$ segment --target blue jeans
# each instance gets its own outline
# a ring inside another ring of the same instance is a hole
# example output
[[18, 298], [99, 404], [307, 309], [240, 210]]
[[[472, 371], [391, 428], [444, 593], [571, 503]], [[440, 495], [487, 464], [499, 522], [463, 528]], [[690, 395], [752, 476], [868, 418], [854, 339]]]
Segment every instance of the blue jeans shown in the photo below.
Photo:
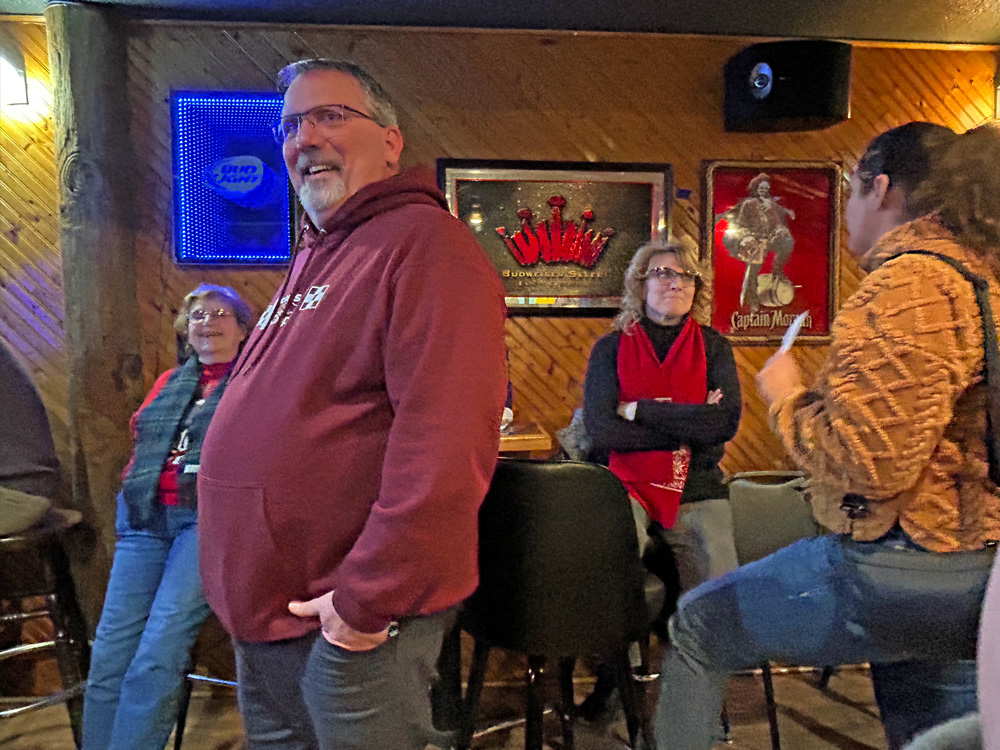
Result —
[[[979, 614], [993, 552], [937, 554], [915, 547], [898, 528], [875, 542], [861, 543], [836, 534], [802, 540], [772, 555], [702, 585], [683, 597], [670, 624], [672, 650], [665, 659], [655, 726], [661, 750], [707, 750], [711, 749], [729, 673], [774, 661], [803, 665], [832, 665], [871, 662], [889, 664], [908, 661], [949, 663], [974, 657]], [[913, 727], [909, 734], [967, 711], [966, 691], [951, 692], [941, 691], [919, 714], [920, 727]], [[884, 685], [892, 691], [907, 690], [907, 686], [888, 679]], [[908, 704], [903, 699], [882, 708]], [[959, 696], [955, 706], [948, 695]]]
[[429, 742], [446, 746], [431, 725], [430, 687], [445, 631], [454, 620], [455, 609], [433, 615], [401, 620], [398, 634], [371, 651], [351, 652], [330, 644], [318, 631], [299, 638], [265, 643], [234, 642], [237, 660], [238, 699], [250, 750], [423, 750]]
[[97, 628], [84, 703], [83, 750], [158, 750], [164, 747], [176, 722], [178, 703], [193, 644], [209, 609], [203, 594], [198, 564], [197, 515], [193, 509], [164, 506], [152, 529], [136, 530], [129, 526], [125, 505], [119, 494], [116, 528], [118, 539], [101, 619]]

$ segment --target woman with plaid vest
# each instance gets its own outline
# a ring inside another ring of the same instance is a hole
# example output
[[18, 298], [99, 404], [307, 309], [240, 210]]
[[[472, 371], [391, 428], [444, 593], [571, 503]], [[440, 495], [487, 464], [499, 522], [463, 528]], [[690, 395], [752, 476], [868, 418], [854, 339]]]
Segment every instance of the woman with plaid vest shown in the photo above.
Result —
[[157, 750], [164, 747], [175, 724], [179, 699], [192, 645], [209, 610], [203, 593], [198, 563], [196, 483], [203, 437], [224, 390], [233, 363], [252, 326], [250, 308], [232, 288], [203, 284], [186, 296], [173, 326], [186, 341], [189, 357], [184, 364], [161, 375], [130, 423], [136, 443], [118, 498], [116, 551], [102, 614], [96, 633], [85, 699], [83, 750]]

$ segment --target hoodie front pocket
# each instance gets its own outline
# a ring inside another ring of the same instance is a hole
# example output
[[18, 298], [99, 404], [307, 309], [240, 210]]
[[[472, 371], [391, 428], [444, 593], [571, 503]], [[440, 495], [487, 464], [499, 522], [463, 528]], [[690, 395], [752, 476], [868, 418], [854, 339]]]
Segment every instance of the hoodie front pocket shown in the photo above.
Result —
[[267, 521], [264, 489], [260, 484], [218, 481], [202, 474], [198, 480], [201, 572], [207, 600], [230, 633], [238, 638], [267, 628], [277, 612], [283, 612], [290, 597], [292, 582], [287, 574], [279, 546]]

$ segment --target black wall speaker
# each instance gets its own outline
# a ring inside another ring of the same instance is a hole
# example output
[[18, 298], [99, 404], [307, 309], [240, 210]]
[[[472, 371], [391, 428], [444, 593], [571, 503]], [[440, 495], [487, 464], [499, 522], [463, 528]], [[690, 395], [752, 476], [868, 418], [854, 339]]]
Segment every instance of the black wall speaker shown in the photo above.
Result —
[[845, 43], [821, 40], [794, 40], [760, 43], [746, 48], [729, 59], [725, 67], [725, 130], [732, 132], [767, 132], [812, 130], [821, 129], [848, 119], [851, 46]]

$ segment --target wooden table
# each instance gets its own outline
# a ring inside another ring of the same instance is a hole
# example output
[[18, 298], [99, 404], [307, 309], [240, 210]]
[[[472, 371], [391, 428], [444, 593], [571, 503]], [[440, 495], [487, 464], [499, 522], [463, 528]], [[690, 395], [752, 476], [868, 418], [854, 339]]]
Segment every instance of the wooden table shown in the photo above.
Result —
[[515, 421], [501, 432], [499, 452], [505, 455], [517, 455], [526, 457], [532, 454], [550, 451], [552, 447], [552, 438], [544, 429], [534, 422], [519, 422]]

